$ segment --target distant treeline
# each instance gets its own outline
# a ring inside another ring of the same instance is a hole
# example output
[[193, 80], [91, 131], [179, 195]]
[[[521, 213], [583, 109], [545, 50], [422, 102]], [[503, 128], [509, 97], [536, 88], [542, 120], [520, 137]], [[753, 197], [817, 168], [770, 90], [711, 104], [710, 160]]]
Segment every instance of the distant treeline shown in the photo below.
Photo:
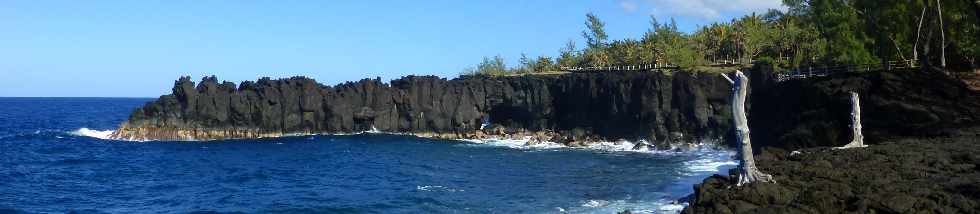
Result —
[[464, 75], [499, 75], [533, 73], [556, 71], [563, 67], [578, 67], [653, 64], [669, 64], [686, 68], [720, 64], [746, 64], [756, 61], [766, 61], [782, 67], [790, 67], [853, 64], [866, 64], [900, 60], [914, 60], [922, 65], [944, 67], [954, 70], [974, 70], [978, 68], [980, 29], [980, 1], [970, 0], [783, 0], [788, 11], [770, 10], [763, 14], [752, 14], [726, 22], [716, 23], [701, 27], [694, 33], [679, 32], [675, 21], [661, 22], [651, 16], [651, 27], [639, 40], [631, 38], [610, 41], [604, 29], [604, 22], [592, 13], [586, 15], [586, 29], [581, 33], [587, 44], [580, 50], [573, 41], [568, 41], [557, 57], [540, 56], [533, 59], [522, 54], [519, 65], [509, 68], [500, 56], [485, 57], [481, 63], [464, 71]]

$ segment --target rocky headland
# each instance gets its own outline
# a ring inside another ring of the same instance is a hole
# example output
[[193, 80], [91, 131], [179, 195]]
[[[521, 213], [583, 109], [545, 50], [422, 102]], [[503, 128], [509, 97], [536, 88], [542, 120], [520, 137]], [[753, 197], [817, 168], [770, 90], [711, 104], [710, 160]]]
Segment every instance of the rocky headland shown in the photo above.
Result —
[[229, 82], [220, 82], [214, 77], [206, 77], [196, 85], [188, 76], [175, 81], [172, 94], [162, 96], [138, 109], [112, 134], [112, 138], [135, 140], [212, 140], [269, 137], [292, 135], [354, 133], [372, 130], [439, 138], [530, 138], [534, 141], [549, 141], [575, 146], [597, 141], [646, 140], [662, 147], [682, 142], [719, 141], [731, 133], [729, 85], [720, 75], [681, 71], [669, 72], [610, 71], [606, 72], [500, 77], [472, 76], [449, 80], [432, 76], [410, 76], [384, 83], [378, 79], [368, 79], [331, 86], [326, 86], [304, 77], [273, 80], [268, 78], [236, 84]]

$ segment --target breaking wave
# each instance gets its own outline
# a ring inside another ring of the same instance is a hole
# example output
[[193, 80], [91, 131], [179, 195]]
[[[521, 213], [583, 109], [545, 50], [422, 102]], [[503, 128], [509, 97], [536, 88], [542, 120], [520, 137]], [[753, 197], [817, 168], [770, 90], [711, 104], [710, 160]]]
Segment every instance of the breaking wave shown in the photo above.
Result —
[[718, 146], [714, 143], [697, 143], [665, 150], [660, 150], [647, 146], [636, 147], [640, 144], [651, 145], [645, 141], [632, 142], [628, 141], [606, 142], [593, 143], [585, 147], [570, 147], [556, 142], [533, 142], [530, 137], [521, 139], [458, 139], [461, 141], [471, 143], [462, 146], [506, 147], [514, 149], [535, 151], [536, 150], [581, 149], [602, 152], [619, 152], [640, 153], [668, 157], [682, 157], [687, 160], [680, 163], [680, 176], [666, 191], [663, 199], [656, 200], [606, 199], [594, 199], [582, 201], [579, 207], [555, 207], [556, 211], [563, 213], [614, 213], [629, 210], [633, 213], [648, 213], [652, 214], [679, 213], [689, 204], [675, 200], [692, 193], [690, 187], [712, 174], [723, 174], [728, 169], [738, 164], [733, 158], [734, 152]]
[[469, 142], [463, 146], [479, 146], [502, 147], [524, 150], [536, 150], [573, 149], [582, 149], [606, 152], [629, 152], [644, 153], [675, 156], [692, 156], [697, 157], [692, 160], [683, 162], [685, 174], [690, 176], [709, 173], [720, 173], [725, 167], [738, 165], [733, 158], [735, 152], [709, 144], [703, 143], [693, 144], [689, 147], [660, 150], [645, 146], [637, 147], [638, 144], [650, 145], [651, 144], [643, 140], [636, 142], [623, 141], [613, 142], [597, 142], [581, 148], [567, 146], [559, 143], [551, 142], [533, 142], [529, 136], [523, 139], [457, 139], [460, 141]]
[[76, 136], [80, 136], [89, 137], [107, 140], [110, 139], [110, 136], [113, 132], [113, 130], [94, 130], [83, 127], [77, 130], [68, 133]]
[[737, 165], [737, 162], [730, 160], [725, 160], [713, 159], [710, 158], [706, 159], [699, 159], [690, 161], [685, 163], [687, 169], [691, 172], [714, 172], [718, 171], [720, 167], [727, 166], [732, 166]]
[[608, 200], [594, 199], [584, 201], [577, 207], [564, 208], [560, 207], [556, 208], [556, 210], [562, 213], [616, 213], [628, 210], [632, 213], [643, 214], [671, 214], [681, 212], [687, 205], [687, 203], [678, 203], [675, 201], [662, 200], [654, 201], [633, 201], [628, 199], [622, 200]]
[[609, 152], [632, 152], [645, 153], [668, 154], [674, 154], [696, 152], [701, 151], [714, 152], [723, 150], [718, 148], [711, 143], [706, 143], [702, 142], [677, 146], [672, 146], [668, 149], [656, 149], [652, 147], [652, 144], [644, 140], [634, 142], [621, 140], [614, 142], [599, 142], [591, 143], [583, 147], [570, 147], [560, 143], [544, 141], [539, 142], [532, 140], [532, 137], [525, 137], [521, 139], [500, 139], [496, 138], [482, 139], [456, 139], [460, 141], [471, 143], [467, 146], [480, 146], [503, 147], [524, 150], [545, 150], [569, 148], [570, 149], [582, 149]]
[[567, 146], [558, 143], [550, 142], [542, 142], [532, 143], [530, 137], [523, 139], [457, 139], [460, 141], [473, 143], [469, 145], [483, 146], [502, 147], [525, 150], [534, 149], [549, 149], [566, 148]]

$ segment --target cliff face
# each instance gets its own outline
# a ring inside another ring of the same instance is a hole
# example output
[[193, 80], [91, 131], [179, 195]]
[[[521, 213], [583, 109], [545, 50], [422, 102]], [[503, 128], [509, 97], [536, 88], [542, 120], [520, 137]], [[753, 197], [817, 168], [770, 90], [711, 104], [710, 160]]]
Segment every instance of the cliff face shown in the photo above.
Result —
[[[635, 140], [644, 139], [660, 143], [723, 139], [731, 135], [729, 83], [717, 75], [676, 72], [671, 75], [654, 72], [611, 72], [509, 77], [472, 77], [449, 80], [432, 77], [409, 76], [386, 83], [370, 79], [327, 87], [307, 78], [247, 81], [238, 86], [229, 82], [220, 83], [213, 77], [205, 78], [197, 85], [186, 77], [175, 82], [173, 92], [136, 110], [112, 136], [121, 139], [154, 140], [207, 140], [241, 138], [273, 137], [289, 134], [350, 133], [375, 129], [386, 132], [408, 133], [438, 138], [478, 138], [488, 136], [532, 136], [536, 139], [566, 143], [622, 139]], [[749, 119], [752, 141], [758, 152], [763, 147], [795, 149], [819, 146], [840, 146], [850, 141], [850, 105], [847, 93], [852, 90], [860, 94], [866, 140], [871, 144], [902, 136], [937, 136], [956, 128], [980, 125], [980, 97], [960, 82], [937, 72], [910, 71], [853, 73], [776, 83], [771, 72], [761, 66], [750, 74]], [[485, 121], [492, 126], [479, 130]]]
[[[730, 131], [729, 83], [717, 75], [700, 76], [694, 73], [676, 72], [671, 75], [655, 72], [603, 72], [587, 74], [581, 73], [548, 76], [540, 75], [513, 77], [471, 77], [449, 80], [432, 77], [409, 76], [386, 83], [369, 79], [332, 86], [325, 86], [307, 78], [298, 77], [276, 80], [265, 78], [255, 82], [247, 81], [238, 86], [230, 82], [219, 83], [215, 77], [206, 77], [197, 86], [187, 77], [177, 79], [172, 93], [137, 109], [123, 125], [113, 134], [114, 138], [149, 140], [203, 140], [281, 136], [287, 134], [328, 133], [350, 133], [375, 129], [386, 132], [413, 133], [428, 136], [452, 138], [477, 137], [482, 134], [500, 135], [548, 132], [548, 140], [562, 142], [595, 140], [646, 139], [656, 142], [693, 142], [698, 140], [724, 138]], [[485, 121], [492, 125], [483, 131], [478, 131]]]
[[970, 90], [963, 82], [939, 72], [912, 70], [884, 72], [846, 73], [825, 77], [775, 83], [770, 73], [756, 73], [753, 85], [752, 108], [749, 113], [754, 147], [772, 147], [792, 150], [801, 148], [841, 146], [851, 141], [850, 122], [851, 107], [848, 92], [853, 91], [860, 95], [865, 142], [874, 144], [898, 138], [915, 137], [945, 136], [958, 129], [980, 125], [980, 93]]

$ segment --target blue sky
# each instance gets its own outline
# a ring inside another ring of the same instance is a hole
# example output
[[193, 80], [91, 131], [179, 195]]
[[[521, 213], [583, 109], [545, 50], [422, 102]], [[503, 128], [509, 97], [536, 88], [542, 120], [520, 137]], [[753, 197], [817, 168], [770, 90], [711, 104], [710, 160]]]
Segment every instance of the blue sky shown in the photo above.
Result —
[[581, 32], [584, 28], [584, 14], [593, 12], [606, 22], [607, 31], [613, 39], [636, 38], [648, 29], [650, 14], [662, 20], [676, 18], [682, 30], [689, 31], [700, 25], [780, 6], [780, 0], [607, 0], [593, 1], [567, 0], [511, 1], [221, 1], [214, 0], [162, 1], [83, 1], [8, 0], [0, 2], [0, 72], [5, 81], [0, 86], [0, 96], [129, 97], [154, 97], [169, 93], [174, 80], [183, 75], [191, 75], [195, 81], [206, 75], [216, 75], [219, 79], [237, 82], [268, 76], [275, 78], [304, 75], [330, 85], [348, 81], [378, 77], [387, 80], [410, 74], [455, 77], [461, 70], [478, 62], [485, 56], [502, 55], [512, 66], [521, 54], [554, 56], [570, 38], [582, 46]]

